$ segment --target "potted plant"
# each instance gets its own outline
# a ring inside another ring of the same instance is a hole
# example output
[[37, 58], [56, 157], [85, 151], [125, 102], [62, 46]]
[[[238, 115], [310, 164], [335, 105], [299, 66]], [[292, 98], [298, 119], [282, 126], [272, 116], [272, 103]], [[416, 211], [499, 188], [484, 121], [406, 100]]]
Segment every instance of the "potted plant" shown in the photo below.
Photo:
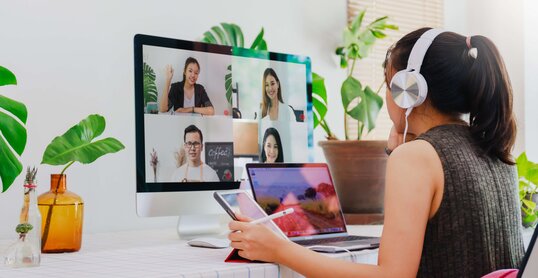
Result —
[[[1, 95], [0, 96], [0, 133], [4, 136], [0, 138], [0, 176], [2, 183], [2, 192], [7, 191], [16, 178], [22, 171], [22, 164], [18, 158], [23, 152], [25, 148], [27, 140], [27, 133], [25, 125], [27, 118], [27, 110], [25, 105], [19, 102]], [[0, 86], [11, 85], [16, 85], [17, 81], [15, 76], [9, 69], [0, 66]], [[11, 114], [5, 114], [2, 110], [9, 112]]]
[[519, 155], [516, 161], [519, 185], [519, 197], [521, 204], [522, 223], [524, 227], [535, 227], [538, 221], [538, 210], [537, 206], [538, 196], [538, 164], [528, 160], [525, 151]]
[[[381, 17], [364, 26], [363, 21], [366, 11], [361, 11], [345, 29], [343, 33], [344, 45], [337, 48], [335, 52], [340, 58], [340, 67], [347, 70], [347, 77], [341, 87], [341, 100], [344, 108], [345, 140], [336, 140], [337, 138], [331, 130], [325, 118], [320, 119], [320, 125], [327, 134], [327, 141], [320, 141], [319, 144], [323, 150], [331, 171], [343, 211], [354, 215], [348, 215], [348, 222], [359, 223], [369, 223], [382, 221], [384, 190], [384, 180], [386, 165], [386, 155], [384, 150], [387, 144], [386, 140], [380, 141], [361, 140], [363, 136], [375, 128], [375, 122], [383, 104], [383, 100], [379, 93], [382, 87], [375, 91], [352, 76], [353, 71], [358, 61], [367, 57], [376, 41], [386, 37], [385, 29], [397, 30], [399, 27], [387, 23], [388, 17]], [[350, 138], [348, 131], [348, 117], [356, 120], [358, 124], [357, 138]]]
[[65, 165], [60, 174], [52, 174], [50, 191], [42, 194], [38, 197], [38, 203], [42, 218], [42, 233], [41, 248], [42, 252], [47, 253], [73, 252], [79, 250], [81, 246], [84, 202], [77, 194], [67, 191], [65, 171], [76, 162], [87, 164], [91, 163], [103, 155], [117, 152], [124, 149], [124, 145], [116, 139], [111, 137], [98, 140], [94, 140], [104, 132], [106, 126], [105, 117], [93, 113], [60, 136], [55, 137], [47, 147], [43, 155], [42, 164], [55, 165]]

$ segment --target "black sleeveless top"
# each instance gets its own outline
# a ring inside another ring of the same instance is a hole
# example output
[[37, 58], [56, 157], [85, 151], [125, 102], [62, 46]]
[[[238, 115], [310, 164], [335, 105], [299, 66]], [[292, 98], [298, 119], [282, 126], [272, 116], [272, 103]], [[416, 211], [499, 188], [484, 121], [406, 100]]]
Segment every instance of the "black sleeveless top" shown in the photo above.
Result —
[[419, 136], [416, 140], [425, 140], [433, 146], [440, 158], [444, 174], [444, 190], [441, 204], [437, 212], [427, 224], [420, 264], [417, 277], [480, 277], [495, 270], [518, 267], [524, 254], [524, 250], [521, 232], [521, 222], [516, 167], [508, 165], [496, 158], [483, 155], [479, 147], [474, 142], [468, 126], [454, 124], [435, 127]]

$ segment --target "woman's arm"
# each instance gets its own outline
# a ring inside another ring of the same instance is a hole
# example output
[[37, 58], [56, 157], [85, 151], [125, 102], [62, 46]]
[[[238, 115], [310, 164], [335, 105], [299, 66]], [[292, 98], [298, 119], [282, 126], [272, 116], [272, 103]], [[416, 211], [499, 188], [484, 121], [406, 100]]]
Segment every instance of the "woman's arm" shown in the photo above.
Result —
[[287, 266], [308, 277], [416, 277], [421, 256], [426, 225], [431, 213], [431, 205], [434, 194], [439, 187], [440, 177], [442, 183], [442, 167], [438, 157], [432, 146], [423, 141], [413, 141], [399, 147], [390, 156], [387, 164], [385, 198], [385, 223], [379, 251], [378, 265], [357, 264], [330, 258], [279, 238], [263, 226], [233, 221], [230, 224], [230, 229], [243, 231], [239, 233], [231, 233], [229, 237], [232, 242], [232, 247], [241, 249], [239, 255], [252, 259], [276, 262]]
[[207, 115], [211, 116], [214, 115], [214, 108], [211, 106], [207, 107], [194, 107], [194, 113], [198, 113], [203, 115]]
[[171, 65], [167, 65], [166, 69], [165, 70], [166, 74], [166, 78], [165, 85], [161, 99], [160, 106], [160, 112], [167, 112], [169, 109], [168, 102], [170, 86], [174, 71]]

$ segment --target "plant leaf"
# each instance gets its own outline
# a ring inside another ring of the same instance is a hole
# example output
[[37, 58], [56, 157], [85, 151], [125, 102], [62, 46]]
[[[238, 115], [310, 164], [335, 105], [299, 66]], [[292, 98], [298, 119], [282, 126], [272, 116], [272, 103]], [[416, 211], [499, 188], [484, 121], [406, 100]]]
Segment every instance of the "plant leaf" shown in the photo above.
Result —
[[235, 35], [235, 30], [230, 23], [221, 23], [221, 25], [225, 31], [229, 40], [230, 44], [230, 46], [238, 47], [236, 33]]
[[353, 34], [357, 35], [362, 23], [366, 10], [361, 10], [363, 11], [359, 12], [352, 22], [350, 26], [350, 30]]
[[9, 85], [16, 85], [17, 83], [16, 77], [11, 71], [4, 67], [0, 66], [0, 86]]
[[348, 110], [348, 107], [353, 100], [361, 95], [362, 91], [362, 86], [360, 82], [358, 80], [351, 76], [349, 76], [344, 82], [342, 85], [341, 90], [341, 96], [343, 107], [347, 114]]
[[216, 43], [223, 45], [230, 45], [229, 41], [228, 41], [226, 36], [224, 32], [221, 28], [217, 26], [214, 26], [210, 29], [212, 30], [214, 34], [216, 34], [218, 38], [218, 42]]
[[318, 113], [314, 113], [314, 128], [316, 128], [324, 118], [326, 116], [328, 103], [327, 98], [326, 88], [324, 82], [324, 78], [312, 71], [312, 89], [313, 99], [312, 97], [313, 109]]
[[361, 122], [369, 133], [375, 126], [375, 122], [377, 118], [379, 112], [383, 104], [382, 98], [378, 95], [367, 85], [360, 94], [360, 99], [358, 105], [351, 110], [348, 114], [353, 118]]
[[523, 199], [522, 202], [526, 207], [533, 211], [536, 209], [536, 203], [535, 203], [532, 201], [527, 199]]
[[216, 38], [214, 36], [210, 31], [206, 31], [204, 34], [204, 36], [203, 41], [209, 43], [214, 44], [218, 44], [218, 42]]
[[93, 162], [98, 158], [106, 154], [116, 152], [125, 148], [123, 144], [114, 138], [107, 138], [94, 142], [90, 142], [104, 131], [106, 125], [104, 117], [95, 114], [89, 116], [71, 128], [64, 134], [53, 139], [46, 149], [41, 164], [58, 165], [63, 165], [73, 161], [77, 161], [85, 164]]
[[[27, 110], [25, 105], [9, 98], [0, 95], [0, 108], [11, 113], [12, 115], [0, 112], [0, 141], [0, 177], [2, 181], [2, 192], [5, 192], [12, 184], [15, 179], [22, 171], [22, 165], [16, 153], [20, 156], [24, 151], [27, 141], [27, 131], [25, 125], [27, 118]], [[17, 121], [13, 116], [19, 119], [21, 121]]]
[[155, 82], [156, 76], [154, 71], [148, 64], [144, 62], [143, 65], [143, 84], [144, 102], [144, 106], [146, 106], [148, 102], [157, 102], [157, 98], [158, 94], [157, 89]]
[[238, 25], [232, 23], [231, 26], [234, 30], [234, 33], [236, 37], [237, 42], [237, 46], [243, 48], [244, 46], [244, 38], [243, 33], [241, 29]]
[[267, 45], [263, 37], [264, 35], [264, 29], [262, 26], [262, 28], [256, 37], [251, 46], [250, 49], [259, 50], [267, 50]]
[[9, 188], [18, 175], [22, 172], [22, 164], [10, 149], [5, 140], [0, 136], [0, 161], [3, 163], [0, 163], [0, 176], [2, 183], [2, 192], [4, 192], [9, 189]]
[[[25, 126], [15, 119], [9, 115], [2, 112], [0, 112], [0, 123], [2, 123], [0, 126], [0, 132], [4, 137], [7, 141], [7, 142], [13, 149], [18, 155], [22, 155], [26, 145], [27, 141], [27, 132]], [[11, 152], [11, 150], [7, 149], [1, 151]]]
[[522, 152], [518, 157], [516, 160], [516, 162], [518, 174], [519, 177], [525, 177], [527, 173], [529, 166], [529, 162], [528, 160], [525, 152]]
[[27, 118], [27, 110], [26, 106], [22, 103], [6, 97], [1, 95], [0, 96], [0, 108], [4, 109], [12, 114], [16, 117], [22, 122], [26, 124]]
[[225, 82], [226, 98], [229, 104], [232, 105], [232, 95], [233, 91], [232, 84], [232, 65], [229, 65], [227, 68], [228, 72], [229, 71], [225, 76]]

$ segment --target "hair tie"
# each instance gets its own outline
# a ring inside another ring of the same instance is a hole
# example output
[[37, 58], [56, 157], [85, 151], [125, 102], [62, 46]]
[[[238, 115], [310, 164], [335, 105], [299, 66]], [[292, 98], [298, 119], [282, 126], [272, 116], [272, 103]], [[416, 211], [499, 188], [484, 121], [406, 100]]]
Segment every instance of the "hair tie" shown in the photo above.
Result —
[[466, 43], [468, 50], [469, 48], [468, 55], [474, 59], [476, 59], [478, 54], [478, 51], [476, 47], [472, 47], [471, 42], [471, 36], [467, 36], [466, 39]]

